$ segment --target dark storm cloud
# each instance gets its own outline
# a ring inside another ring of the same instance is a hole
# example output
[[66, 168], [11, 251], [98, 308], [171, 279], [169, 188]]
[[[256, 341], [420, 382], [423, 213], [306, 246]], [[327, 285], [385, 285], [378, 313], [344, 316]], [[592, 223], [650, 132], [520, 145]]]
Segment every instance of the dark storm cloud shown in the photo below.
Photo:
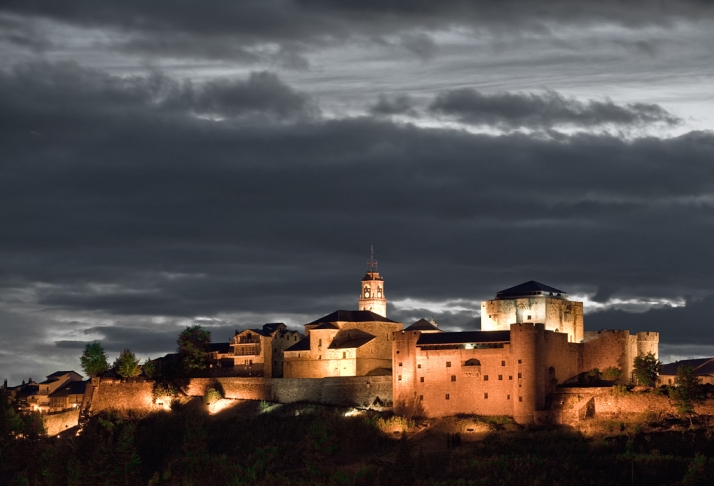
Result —
[[[133, 326], [129, 327], [120, 325], [89, 327], [84, 332], [89, 335], [100, 335], [101, 339], [89, 339], [85, 341], [73, 340], [63, 340], [54, 342], [56, 347], [65, 349], [78, 350], [80, 355], [87, 343], [99, 340], [107, 354], [117, 354], [124, 349], [130, 349], [136, 353], [143, 355], [153, 354], [155, 356], [163, 352], [171, 351], [177, 347], [176, 342], [179, 334], [185, 327], [175, 327], [157, 326], [153, 328]], [[234, 326], [204, 326], [211, 334], [211, 342], [227, 342], [234, 333]]]
[[166, 0], [152, 2], [120, 1], [91, 2], [87, 0], [68, 2], [14, 0], [4, 2], [0, 10], [14, 15], [47, 18], [81, 27], [112, 28], [119, 34], [129, 35], [129, 39], [114, 38], [119, 47], [134, 51], [185, 57], [204, 56], [214, 58], [239, 59], [245, 61], [261, 59], [265, 54], [252, 51], [253, 46], [276, 42], [298, 54], [315, 45], [327, 45], [355, 36], [370, 38], [404, 34], [404, 46], [423, 58], [433, 57], [435, 45], [432, 40], [410, 31], [414, 29], [448, 29], [460, 26], [490, 29], [502, 36], [523, 30], [547, 32], [551, 22], [578, 25], [600, 23], [616, 23], [630, 27], [657, 24], [669, 24], [681, 19], [694, 20], [710, 17], [714, 9], [709, 3], [700, 1], [650, 0], [626, 2], [583, 0], [578, 1], [560, 0], [545, 3], [520, 0], [500, 2], [461, 0], [430, 2], [422, 1], [370, 2], [308, 0], [298, 1], [284, 0], [226, 1], [212, 2], [210, 6], [192, 3], [178, 3]]
[[53, 143], [52, 137], [70, 135], [67, 131], [81, 128], [91, 130], [95, 123], [112, 124], [116, 120], [111, 115], [129, 116], [133, 110], [140, 110], [144, 117], [171, 112], [207, 114], [229, 117], [262, 115], [282, 120], [316, 116], [319, 112], [309, 97], [294, 90], [280, 81], [275, 74], [268, 72], [254, 72], [246, 79], [218, 79], [197, 87], [187, 82], [179, 83], [156, 72], [144, 77], [115, 77], [71, 63], [52, 64], [46, 63], [28, 63], [15, 66], [0, 75], [0, 89], [14, 95], [5, 97], [3, 104], [5, 111], [1, 124], [21, 125], [37, 138], [36, 142]]
[[296, 116], [311, 116], [317, 114], [317, 110], [306, 95], [297, 92], [283, 83], [274, 73], [266, 72], [251, 73], [247, 81], [210, 81], [198, 90], [183, 90], [181, 99], [171, 99], [166, 102], [170, 105], [177, 103], [186, 102], [188, 107], [199, 113], [210, 113], [228, 116], [234, 116], [248, 112], [255, 113], [270, 113], [283, 118], [288, 118]]
[[[428, 129], [365, 118], [327, 120], [296, 117], [294, 123], [265, 123], [264, 113], [280, 113], [270, 101], [253, 108], [251, 100], [225, 95], [224, 89], [251, 90], [251, 79], [202, 88], [176, 83], [157, 73], [121, 79], [71, 65], [35, 64], [5, 71], [0, 77], [0, 221], [6, 230], [0, 240], [0, 284], [9, 289], [22, 289], [47, 310], [98, 312], [116, 316], [209, 316], [231, 312], [270, 313], [273, 321], [288, 313], [316, 317], [338, 308], [353, 309], [370, 242], [376, 245], [390, 301], [411, 298], [431, 301], [490, 298], [499, 290], [533, 278], [570, 292], [614, 288], [603, 300], [626, 289], [633, 294], [669, 298], [708, 294], [713, 287], [709, 243], [712, 238], [714, 134], [694, 132], [672, 139], [644, 138], [629, 141], [605, 135], [545, 137], [472, 135], [463, 131]], [[220, 110], [247, 115], [240, 123], [199, 118], [195, 112]], [[288, 106], [301, 96], [269, 75], [277, 96], [279, 106]], [[434, 317], [455, 329], [466, 315], [460, 311]], [[707, 321], [692, 321], [699, 339], [713, 337]], [[117, 349], [133, 338], [125, 328], [126, 337], [114, 336]], [[211, 102], [200, 102], [204, 92], [212, 92]], [[473, 317], [462, 322], [463, 329], [472, 325]], [[284, 109], [303, 114], [305, 107]], [[404, 311], [405, 317], [427, 317]], [[82, 341], [75, 336], [57, 341]]]
[[542, 94], [530, 93], [508, 93], [484, 94], [475, 89], [465, 88], [440, 93], [430, 105], [428, 110], [437, 114], [452, 116], [464, 123], [475, 125], [489, 125], [504, 128], [527, 128], [538, 129], [561, 125], [588, 127], [604, 125], [641, 126], [656, 123], [675, 125], [682, 121], [656, 104], [633, 103], [621, 106], [609, 100], [601, 101], [592, 100], [585, 103], [572, 98], [567, 98], [554, 91], [548, 91]]
[[415, 108], [413, 99], [407, 95], [387, 96], [381, 93], [378, 100], [378, 102], [368, 108], [369, 112], [373, 115], [402, 115], [417, 116], [418, 114]]
[[587, 326], [590, 330], [615, 328], [635, 330], [645, 330], [659, 332], [661, 341], [671, 345], [694, 344], [711, 344], [714, 334], [705, 323], [710, 322], [714, 311], [714, 295], [701, 299], [689, 299], [686, 306], [680, 307], [666, 307], [658, 309], [654, 309], [641, 313], [628, 313], [623, 311], [613, 310], [595, 313], [586, 317]]

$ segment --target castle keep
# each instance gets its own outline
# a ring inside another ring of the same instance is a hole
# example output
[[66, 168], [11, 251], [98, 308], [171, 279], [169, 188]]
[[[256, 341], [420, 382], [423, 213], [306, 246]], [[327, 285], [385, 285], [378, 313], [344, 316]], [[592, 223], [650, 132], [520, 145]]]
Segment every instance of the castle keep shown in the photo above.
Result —
[[519, 423], [536, 423], [547, 419], [547, 397], [558, 385], [578, 382], [578, 376], [593, 369], [618, 368], [623, 372], [621, 381], [630, 382], [632, 373], [632, 362], [637, 355], [652, 352], [657, 356], [659, 333], [642, 332], [632, 335], [627, 331], [613, 331], [583, 332], [582, 302], [569, 302], [566, 292], [532, 281], [497, 293], [496, 299], [482, 303], [482, 312], [491, 312], [482, 316], [482, 331], [466, 332], [440, 332], [435, 326], [430, 328], [420, 321], [393, 336], [393, 394], [395, 406], [409, 408], [429, 416], [444, 416], [457, 414], [510, 415]]

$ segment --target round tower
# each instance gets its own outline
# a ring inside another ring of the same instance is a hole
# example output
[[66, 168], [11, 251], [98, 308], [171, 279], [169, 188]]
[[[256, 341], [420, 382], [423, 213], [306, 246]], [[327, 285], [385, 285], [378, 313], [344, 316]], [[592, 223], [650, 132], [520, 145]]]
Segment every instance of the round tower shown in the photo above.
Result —
[[386, 299], [384, 291], [384, 280], [380, 275], [377, 268], [377, 262], [374, 258], [374, 254], [373, 247], [371, 247], [371, 255], [368, 263], [368, 267], [366, 275], [362, 280], [362, 284], [358, 309], [363, 310], [371, 311], [386, 318]]
[[513, 390], [514, 395], [513, 410], [513, 417], [516, 422], [525, 424], [533, 423], [533, 412], [543, 409], [545, 402], [544, 349], [544, 324], [523, 323], [510, 325], [511, 355], [515, 365], [516, 379]]
[[637, 355], [644, 355], [648, 353], [654, 354], [655, 358], [658, 358], [658, 354], [659, 332], [636, 332], [637, 340]]

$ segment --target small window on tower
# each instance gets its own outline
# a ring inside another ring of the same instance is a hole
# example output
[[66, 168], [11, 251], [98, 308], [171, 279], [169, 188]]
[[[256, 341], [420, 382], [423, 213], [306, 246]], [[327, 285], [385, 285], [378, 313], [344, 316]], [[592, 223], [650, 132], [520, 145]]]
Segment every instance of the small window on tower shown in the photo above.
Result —
[[488, 399], [488, 393], [484, 393], [484, 399]]
[[446, 362], [446, 367], [451, 367], [451, 362], [449, 361]]
[[446, 394], [445, 397], [446, 400], [449, 400], [450, 399], [450, 395], [448, 394]]
[[403, 366], [402, 362], [399, 362], [398, 366], [401, 367]]
[[377, 298], [381, 298], [382, 296], [382, 290], [380, 286], [377, 291]]
[[343, 354], [342, 358], [345, 359], [346, 357], [346, 352], [343, 352]]
[[456, 381], [456, 377], [455, 375], [451, 375], [451, 381], [454, 382]]
[[484, 381], [488, 381], [488, 375], [484, 375]]
[[420, 364], [418, 364], [417, 367], [419, 369], [423, 366]]
[[501, 362], [501, 366], [505, 366], [505, 360], [502, 360]]
[[420, 377], [420, 382], [424, 383], [422, 382], [424, 382], [424, 377]]

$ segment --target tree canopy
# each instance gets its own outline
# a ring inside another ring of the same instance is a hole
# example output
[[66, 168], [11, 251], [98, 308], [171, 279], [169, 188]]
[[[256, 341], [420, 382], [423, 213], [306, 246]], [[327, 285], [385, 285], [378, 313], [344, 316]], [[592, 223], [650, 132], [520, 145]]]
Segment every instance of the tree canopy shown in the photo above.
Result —
[[177, 340], [179, 354], [181, 358], [184, 369], [189, 372], [204, 370], [207, 366], [207, 356], [210, 351], [211, 337], [210, 332], [206, 330], [200, 325], [194, 325], [187, 328], [181, 332]]
[[704, 401], [700, 378], [696, 376], [694, 368], [690, 366], [680, 366], [677, 370], [675, 381], [675, 386], [670, 389], [670, 396], [675, 407], [679, 413], [691, 416], [694, 412], [694, 404]]
[[114, 364], [114, 368], [117, 373], [124, 378], [131, 378], [139, 375], [141, 371], [139, 364], [139, 359], [136, 358], [134, 353], [128, 349], [124, 349], [117, 358]]
[[652, 387], [655, 383], [659, 374], [660, 363], [653, 353], [650, 352], [643, 355], [638, 355], [634, 360], [634, 373], [639, 383], [644, 384]]
[[108, 367], [107, 358], [103, 348], [99, 342], [95, 341], [87, 344], [83, 353], [80, 358], [81, 366], [85, 373], [89, 376], [97, 376], [107, 371]]

